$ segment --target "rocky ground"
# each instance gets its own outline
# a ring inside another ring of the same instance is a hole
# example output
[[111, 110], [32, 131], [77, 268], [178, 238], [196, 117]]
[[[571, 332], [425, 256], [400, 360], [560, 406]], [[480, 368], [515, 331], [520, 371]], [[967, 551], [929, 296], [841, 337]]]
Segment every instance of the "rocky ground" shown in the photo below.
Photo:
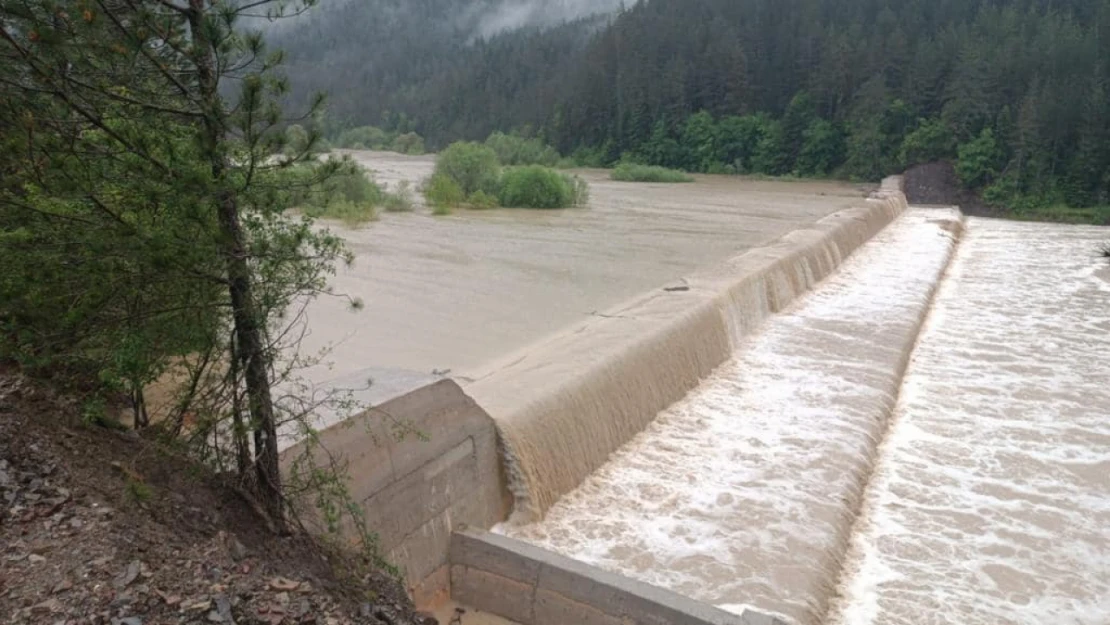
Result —
[[380, 572], [353, 578], [336, 576], [336, 558], [328, 558], [318, 544], [304, 535], [279, 536], [269, 533], [241, 499], [191, 463], [138, 436], [80, 424], [78, 405], [0, 370], [0, 622], [16, 624], [81, 625], [229, 624], [252, 625], [432, 625], [436, 620], [415, 613], [401, 586]]
[[908, 202], [912, 205], [925, 205], [958, 206], [966, 215], [985, 216], [996, 216], [1000, 212], [988, 206], [974, 193], [964, 190], [951, 163], [945, 162], [937, 162], [915, 166], [904, 172], [904, 187]]

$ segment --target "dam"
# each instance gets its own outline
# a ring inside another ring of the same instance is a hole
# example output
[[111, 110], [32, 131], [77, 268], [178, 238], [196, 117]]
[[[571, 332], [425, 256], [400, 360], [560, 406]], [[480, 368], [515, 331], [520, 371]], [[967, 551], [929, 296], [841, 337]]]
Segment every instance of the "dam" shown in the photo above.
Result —
[[[1110, 236], [1108, 229], [964, 218], [957, 209], [908, 207], [895, 178], [865, 199], [857, 190], [809, 190], [803, 211], [748, 239], [727, 233], [693, 262], [665, 271], [667, 250], [644, 253], [635, 292], [598, 290], [565, 309], [551, 306], [551, 318], [517, 325], [515, 338], [482, 328], [471, 334], [487, 351], [450, 361], [453, 373], [425, 377], [434, 349], [398, 367], [413, 375], [368, 411], [320, 433], [323, 445], [350, 460], [350, 489], [422, 605], [462, 604], [462, 623], [706, 623], [768, 625], [1066, 622], [1099, 625], [1110, 621], [1110, 395], [1110, 270], [1096, 251]], [[381, 414], [408, 421], [427, 438], [397, 442], [385, 434]], [[339, 378], [360, 374], [355, 362], [385, 369], [389, 354], [342, 363]], [[688, 212], [690, 239], [670, 242], [697, 248], [699, 218]]]

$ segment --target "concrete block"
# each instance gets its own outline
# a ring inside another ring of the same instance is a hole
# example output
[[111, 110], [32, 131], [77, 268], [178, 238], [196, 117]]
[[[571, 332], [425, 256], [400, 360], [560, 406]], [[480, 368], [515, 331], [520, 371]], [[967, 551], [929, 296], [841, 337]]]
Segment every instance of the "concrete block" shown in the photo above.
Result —
[[621, 586], [621, 581], [632, 581], [573, 560], [557, 561], [552, 559], [544, 563], [539, 576], [538, 589], [556, 593], [576, 602], [599, 608], [610, 614], [619, 615], [625, 614], [625, 603], [630, 593]]
[[[455, 531], [451, 542], [449, 558], [452, 565], [462, 565], [470, 568], [488, 572], [533, 586], [537, 584], [542, 563], [536, 556], [540, 550], [507, 538], [476, 530]], [[517, 549], [518, 545], [529, 549]]]
[[452, 525], [450, 515], [445, 512], [431, 519], [395, 544], [388, 548], [387, 559], [401, 567], [409, 584], [413, 585], [420, 584], [428, 576], [447, 563], [447, 555], [452, 537]]
[[[535, 585], [537, 591], [561, 596], [564, 600], [589, 607], [613, 618], [641, 625], [744, 625], [745, 621], [740, 617], [672, 592], [624, 577], [509, 538], [474, 530], [457, 531], [452, 539], [450, 556], [453, 567], [461, 565], [495, 573], [497, 577], [513, 579]], [[453, 587], [452, 592], [454, 599], [462, 601]]]
[[435, 458], [425, 466], [390, 484], [362, 504], [368, 525], [378, 532], [385, 547], [390, 550], [415, 530], [442, 513], [458, 498], [471, 497], [479, 485], [476, 460], [472, 440], [467, 438], [446, 453]]
[[409, 591], [415, 605], [421, 610], [433, 610], [450, 600], [450, 565], [444, 563], [430, 574], [410, 585]]
[[533, 614], [534, 586], [522, 583], [488, 572], [453, 564], [451, 572], [452, 598], [459, 603], [515, 621], [521, 625], [531, 625], [535, 623]]
[[427, 440], [412, 435], [391, 447], [391, 459], [396, 477], [401, 478], [431, 461], [463, 440], [495, 431], [493, 420], [452, 380], [444, 380], [389, 402], [378, 408], [419, 433]]
[[608, 614], [594, 607], [573, 601], [557, 593], [544, 590], [537, 590], [534, 605], [534, 625], [624, 625], [620, 618]]

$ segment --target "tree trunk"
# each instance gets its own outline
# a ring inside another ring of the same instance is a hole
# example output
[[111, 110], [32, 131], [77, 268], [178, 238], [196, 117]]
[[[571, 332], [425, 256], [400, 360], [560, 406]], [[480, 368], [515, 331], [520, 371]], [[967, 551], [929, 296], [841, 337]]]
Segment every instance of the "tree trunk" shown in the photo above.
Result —
[[216, 205], [221, 233], [223, 237], [237, 354], [242, 364], [255, 445], [254, 454], [255, 461], [254, 488], [264, 511], [279, 529], [284, 528], [284, 509], [277, 443], [276, 422], [268, 372], [268, 361], [264, 339], [264, 322], [259, 315], [254, 297], [253, 277], [249, 266], [245, 235], [240, 220], [238, 199], [227, 182], [228, 158], [223, 148], [227, 133], [222, 100], [218, 90], [218, 77], [213, 45], [205, 28], [206, 0], [189, 0], [188, 18], [192, 37], [203, 118], [205, 153], [210, 162], [213, 179], [220, 190]]

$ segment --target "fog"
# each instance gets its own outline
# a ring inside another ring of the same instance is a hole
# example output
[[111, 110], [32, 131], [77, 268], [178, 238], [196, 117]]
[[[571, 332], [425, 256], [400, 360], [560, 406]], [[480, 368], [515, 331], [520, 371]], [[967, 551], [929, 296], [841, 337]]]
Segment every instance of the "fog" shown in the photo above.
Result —
[[[490, 36], [525, 27], [545, 27], [592, 15], [614, 12], [621, 6], [622, 0], [474, 0], [470, 2], [459, 2], [455, 15], [444, 15], [439, 19], [444, 23], [449, 24], [470, 39]], [[302, 15], [289, 19], [248, 18], [243, 21], [254, 28], [262, 28], [272, 33], [299, 25], [341, 8], [349, 9], [351, 4], [359, 4], [364, 10], [376, 13], [379, 19], [386, 21], [405, 21], [406, 13], [412, 13], [404, 0], [333, 0], [329, 2], [322, 2]], [[639, 0], [623, 0], [626, 7], [636, 4]]]
[[[612, 12], [618, 9], [623, 0], [506, 0], [501, 2], [489, 2], [476, 3], [463, 12], [459, 21], [460, 25], [473, 27], [473, 36], [483, 37], [528, 26], [547, 26], [595, 14]], [[634, 3], [625, 1], [626, 6]]]

